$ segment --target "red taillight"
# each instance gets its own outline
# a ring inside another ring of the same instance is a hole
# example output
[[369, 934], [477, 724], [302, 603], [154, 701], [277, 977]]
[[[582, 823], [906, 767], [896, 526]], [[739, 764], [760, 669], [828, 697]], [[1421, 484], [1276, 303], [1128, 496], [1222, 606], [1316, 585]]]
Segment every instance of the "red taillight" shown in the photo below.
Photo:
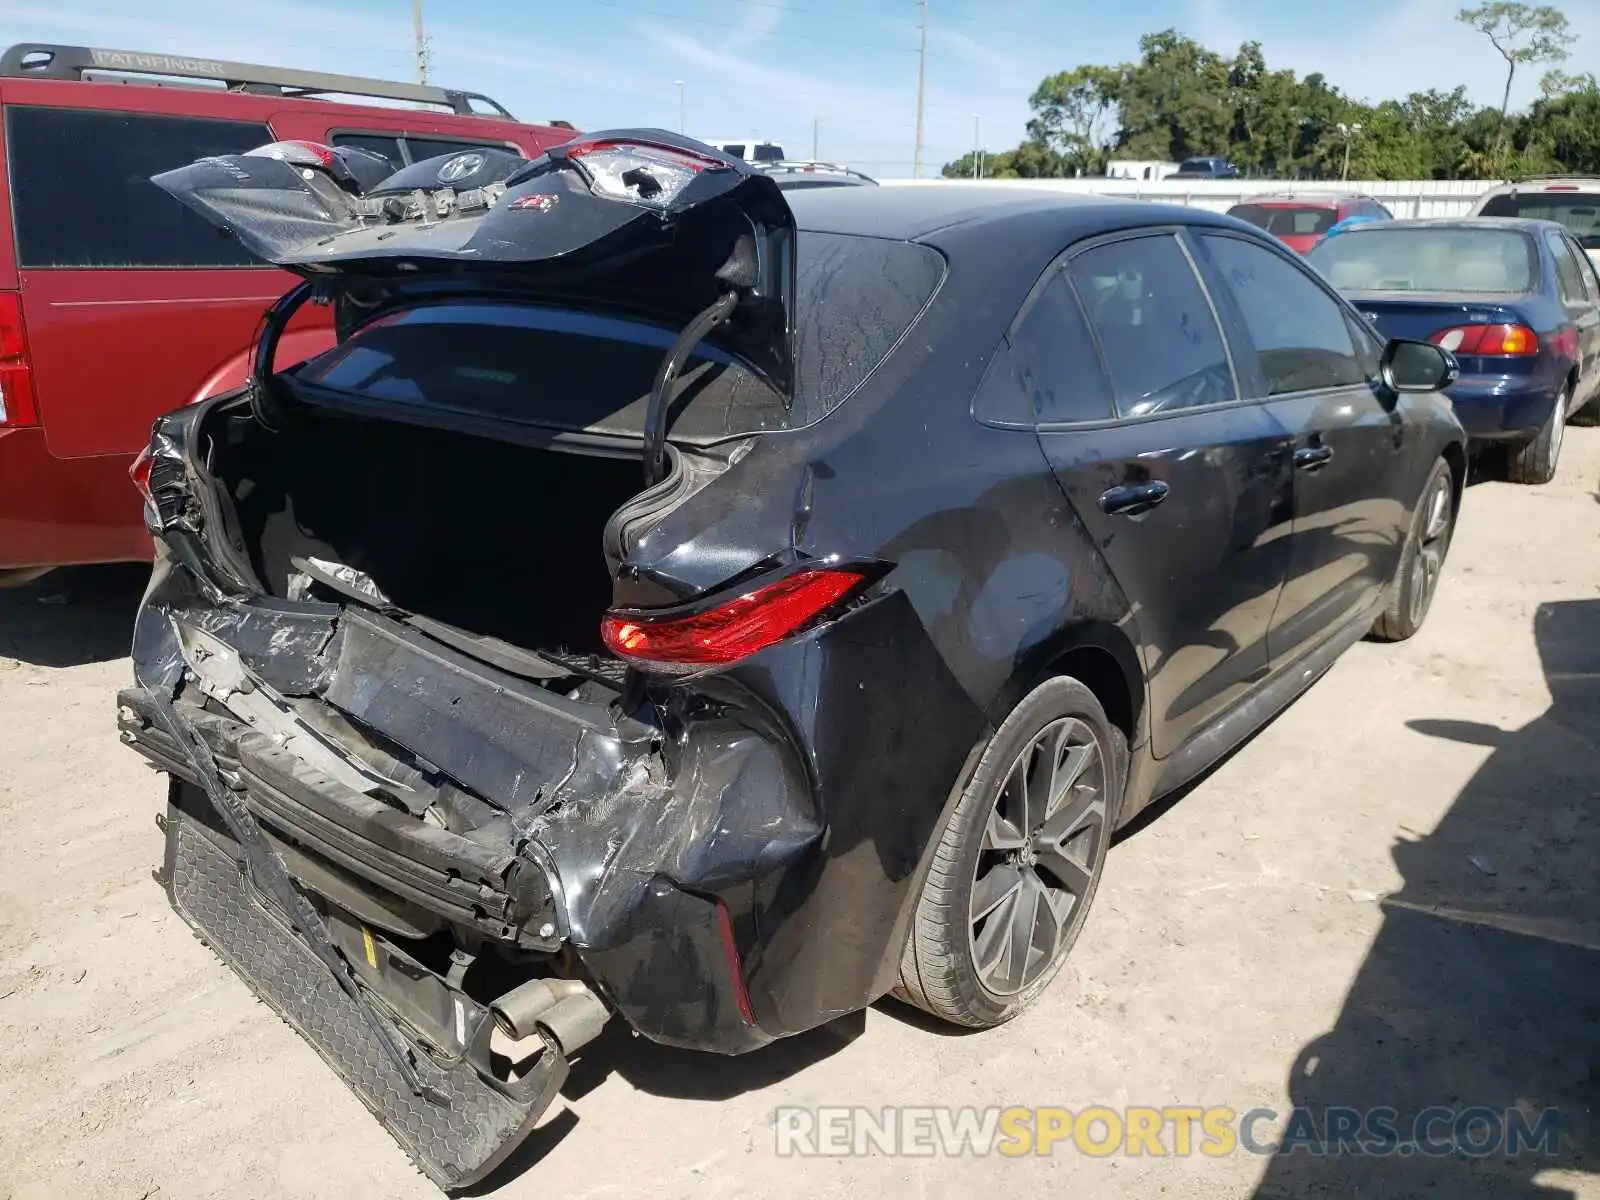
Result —
[[331, 146], [303, 139], [292, 139], [267, 144], [245, 152], [245, 157], [270, 157], [299, 166], [314, 166], [330, 170], [335, 161], [336, 153]]
[[37, 424], [37, 412], [23, 318], [21, 296], [17, 293], [0, 293], [0, 427], [11, 427]]
[[607, 647], [620, 657], [643, 661], [687, 665], [711, 665], [735, 662], [778, 642], [806, 625], [861, 586], [866, 578], [860, 571], [830, 568], [803, 571], [748, 591], [726, 602], [697, 613], [656, 617], [646, 611], [608, 611], [602, 622], [602, 637]]
[[621, 139], [577, 139], [559, 147], [555, 152], [568, 160], [583, 158], [606, 151], [616, 151], [637, 153], [660, 161], [669, 162], [695, 173], [708, 169], [725, 168], [727, 164], [716, 158], [692, 151], [650, 142]]
[[1520, 324], [1481, 324], [1451, 327], [1437, 331], [1428, 338], [1431, 342], [1460, 356], [1510, 356], [1519, 357], [1536, 355], [1539, 351], [1538, 337], [1532, 329]]

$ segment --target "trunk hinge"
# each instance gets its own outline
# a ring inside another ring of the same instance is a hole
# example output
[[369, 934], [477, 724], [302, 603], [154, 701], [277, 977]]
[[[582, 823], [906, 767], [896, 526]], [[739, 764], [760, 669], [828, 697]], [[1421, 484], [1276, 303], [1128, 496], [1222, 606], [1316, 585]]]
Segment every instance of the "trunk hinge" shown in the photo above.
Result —
[[667, 403], [667, 393], [689, 354], [709, 332], [727, 320], [739, 301], [735, 292], [727, 292], [693, 318], [680, 333], [660, 365], [649, 397], [644, 426], [644, 480], [647, 488], [659, 483], [666, 475], [665, 442], [671, 417]]
[[255, 419], [267, 430], [277, 431], [282, 410], [272, 378], [276, 348], [289, 321], [299, 309], [317, 290], [317, 284], [309, 279], [297, 285], [272, 304], [263, 315], [253, 353], [251, 371], [247, 386], [248, 401]]

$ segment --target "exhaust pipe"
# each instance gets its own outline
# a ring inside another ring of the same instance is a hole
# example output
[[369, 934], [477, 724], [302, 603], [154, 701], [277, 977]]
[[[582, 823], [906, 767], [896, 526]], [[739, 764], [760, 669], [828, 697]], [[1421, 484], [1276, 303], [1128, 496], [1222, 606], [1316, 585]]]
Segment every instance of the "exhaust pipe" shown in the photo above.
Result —
[[610, 1017], [610, 1010], [582, 981], [559, 978], [537, 978], [523, 983], [493, 1002], [489, 1008], [497, 1028], [509, 1038], [520, 1041], [542, 1031], [555, 1040], [564, 1055], [570, 1055], [597, 1037]]

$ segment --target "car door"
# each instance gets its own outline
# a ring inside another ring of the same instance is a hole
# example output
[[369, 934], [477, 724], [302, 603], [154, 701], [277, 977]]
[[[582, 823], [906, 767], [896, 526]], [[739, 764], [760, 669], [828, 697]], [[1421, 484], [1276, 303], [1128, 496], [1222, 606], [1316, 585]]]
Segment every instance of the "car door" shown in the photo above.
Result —
[[1378, 353], [1353, 312], [1304, 266], [1272, 248], [1219, 230], [1203, 232], [1195, 239], [1227, 325], [1243, 393], [1259, 400], [1292, 437], [1294, 515], [1288, 575], [1272, 624], [1270, 647], [1274, 664], [1298, 658], [1372, 608], [1393, 575], [1414, 498], [1409, 492], [1414, 439], [1398, 402], [1377, 384]]
[[1147, 680], [1154, 752], [1164, 758], [1216, 715], [1243, 697], [1268, 669], [1267, 636], [1272, 612], [1286, 575], [1291, 493], [1286, 434], [1261, 405], [1241, 401], [1218, 320], [1185, 246], [1173, 230], [1100, 239], [1073, 250], [1047, 276], [1015, 326], [1014, 349], [1033, 399], [1039, 439], [1066, 496], [1132, 606]]
[[1557, 265], [1558, 292], [1577, 336], [1579, 367], [1578, 386], [1570, 400], [1570, 407], [1574, 410], [1586, 403], [1600, 387], [1600, 294], [1595, 291], [1593, 263], [1568, 234], [1549, 229], [1544, 236]]

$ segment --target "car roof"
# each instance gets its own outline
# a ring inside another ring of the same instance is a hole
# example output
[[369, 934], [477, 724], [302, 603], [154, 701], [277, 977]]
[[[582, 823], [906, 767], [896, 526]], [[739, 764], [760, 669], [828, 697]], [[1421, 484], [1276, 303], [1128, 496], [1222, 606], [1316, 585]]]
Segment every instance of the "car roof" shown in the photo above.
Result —
[[[1384, 230], [1400, 230], [1415, 228], [1500, 229], [1527, 233], [1536, 233], [1544, 229], [1565, 228], [1557, 222], [1542, 219], [1513, 217], [1456, 217], [1406, 218], [1376, 223], [1370, 228], [1380, 228]], [[1361, 226], [1363, 232], [1370, 226]]]
[[1000, 223], [1030, 216], [1058, 214], [1070, 225], [1073, 214], [1103, 213], [1107, 208], [1126, 209], [1130, 226], [1168, 222], [1202, 217], [1201, 210], [1102, 196], [994, 185], [951, 183], [919, 186], [882, 186], [875, 188], [826, 188], [797, 192], [787, 197], [799, 227], [804, 230], [907, 240], [915, 240], [951, 226]]
[[1301, 204], [1309, 206], [1330, 205], [1356, 200], [1368, 200], [1374, 198], [1363, 193], [1347, 192], [1282, 192], [1280, 193], [1264, 193], [1244, 197], [1235, 206], [1255, 204], [1277, 206], [1296, 204]]

